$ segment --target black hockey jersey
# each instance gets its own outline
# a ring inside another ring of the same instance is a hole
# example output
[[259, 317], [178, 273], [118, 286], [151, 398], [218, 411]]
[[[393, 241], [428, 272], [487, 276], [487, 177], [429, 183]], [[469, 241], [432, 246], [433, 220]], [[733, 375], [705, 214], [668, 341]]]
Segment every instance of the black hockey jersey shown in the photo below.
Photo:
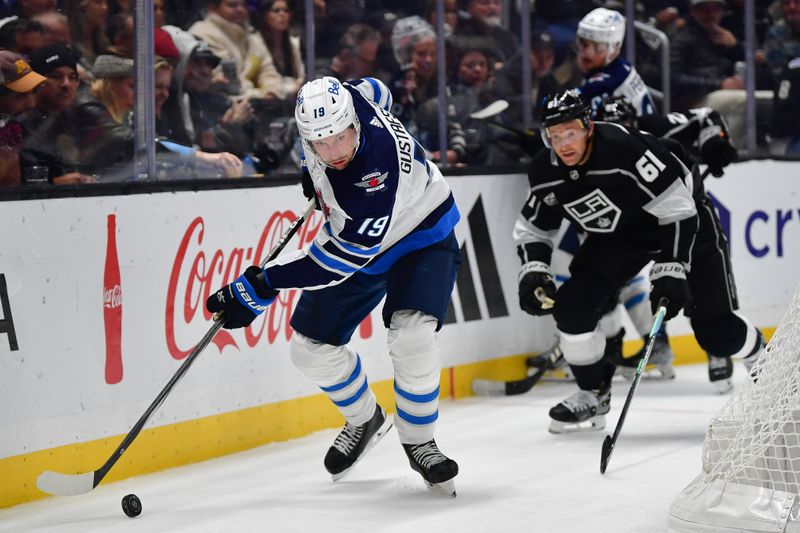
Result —
[[697, 209], [692, 192], [695, 188], [694, 179], [688, 168], [653, 136], [610, 123], [596, 122], [591, 155], [585, 164], [571, 167], [565, 166], [551, 150], [540, 151], [529, 166], [530, 193], [514, 229], [514, 236], [522, 262], [540, 261], [549, 264], [555, 236], [564, 218], [570, 220], [589, 234], [590, 238], [607, 239], [632, 245], [652, 252], [658, 261], [679, 261], [688, 265], [698, 224]]

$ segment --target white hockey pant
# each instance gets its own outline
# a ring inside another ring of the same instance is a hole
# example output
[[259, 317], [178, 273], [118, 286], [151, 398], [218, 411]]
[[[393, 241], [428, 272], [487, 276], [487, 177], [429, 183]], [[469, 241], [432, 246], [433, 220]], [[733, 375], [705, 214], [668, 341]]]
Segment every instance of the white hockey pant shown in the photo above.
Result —
[[348, 422], [354, 425], [363, 425], [370, 420], [376, 407], [376, 399], [368, 384], [359, 355], [349, 346], [335, 346], [318, 342], [295, 332], [291, 343], [291, 356], [295, 366], [321, 389], [339, 409]]
[[590, 332], [578, 334], [571, 334], [559, 331], [560, 341], [560, 345], [565, 359], [570, 365], [581, 366], [586, 366], [594, 364], [601, 360], [604, 354], [606, 342], [606, 337], [602, 331], [596, 330]]
[[392, 315], [388, 337], [389, 350], [394, 366], [394, 384], [397, 412], [395, 423], [402, 444], [421, 444], [433, 439], [438, 412], [440, 373], [441, 364], [436, 330], [437, 318], [418, 311], [400, 310]]

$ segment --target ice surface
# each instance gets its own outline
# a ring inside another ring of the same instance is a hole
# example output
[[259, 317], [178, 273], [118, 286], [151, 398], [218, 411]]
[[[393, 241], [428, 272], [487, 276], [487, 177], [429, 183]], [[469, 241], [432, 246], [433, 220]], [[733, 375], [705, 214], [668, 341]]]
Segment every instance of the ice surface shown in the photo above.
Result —
[[[717, 394], [707, 379], [705, 365], [677, 366], [677, 379], [671, 382], [641, 382], [605, 476], [599, 474], [600, 449], [605, 434], [612, 432], [630, 385], [627, 381], [616, 380], [605, 431], [558, 436], [547, 433], [549, 407], [573, 392], [575, 384], [540, 383], [527, 394], [515, 397], [477, 398], [442, 403], [436, 440], [443, 452], [458, 461], [461, 472], [456, 479], [458, 498], [450, 499], [431, 493], [408, 465], [394, 429], [343, 479], [333, 484], [321, 463], [337, 432], [330, 430], [289, 442], [273, 444], [223, 458], [97, 487], [91, 493], [73, 497], [54, 497], [0, 511], [0, 532], [44, 531], [53, 533], [106, 531], [223, 532], [437, 532], [666, 532], [669, 503], [701, 470], [700, 453], [706, 424], [728, 398]], [[143, 503], [142, 515], [132, 520], [123, 514], [120, 501], [125, 494], [136, 493]], [[736, 363], [734, 378], [745, 379], [742, 365]]]

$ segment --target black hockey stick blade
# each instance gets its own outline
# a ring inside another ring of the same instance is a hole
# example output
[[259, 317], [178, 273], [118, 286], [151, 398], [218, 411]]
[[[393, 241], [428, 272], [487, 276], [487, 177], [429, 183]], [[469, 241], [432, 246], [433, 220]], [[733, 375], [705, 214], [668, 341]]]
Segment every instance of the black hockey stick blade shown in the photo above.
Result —
[[601, 474], [605, 474], [612, 453], [622, 428], [633, 397], [653, 349], [655, 342], [655, 337], [662, 325], [666, 314], [666, 307], [669, 301], [665, 298], [661, 298], [658, 303], [658, 308], [650, 331], [647, 345], [643, 356], [639, 362], [627, 396], [614, 431], [612, 436], [606, 435], [601, 450], [601, 457], [600, 470]]
[[541, 366], [532, 374], [520, 380], [504, 381], [484, 379], [477, 379], [473, 380], [472, 385], [473, 393], [477, 396], [507, 396], [523, 394], [531, 390], [536, 383], [540, 380], [545, 373], [553, 368], [559, 363], [563, 356], [560, 349], [557, 345], [548, 353], [547, 364]]
[[614, 447], [615, 442], [610, 435], [606, 435], [603, 442], [602, 447], [601, 456], [600, 471], [603, 475], [606, 471], [608, 463]]
[[[188, 370], [193, 362], [207, 346], [222, 327], [225, 321], [224, 314], [219, 314], [214, 317], [215, 322], [192, 351], [166, 385], [125, 437], [121, 443], [104, 464], [96, 471], [80, 474], [65, 474], [48, 470], [43, 472], [37, 477], [36, 484], [41, 491], [49, 494], [63, 496], [83, 494], [93, 490], [102, 480], [114, 465], [130, 446], [139, 434], [150, 417], [164, 401], [173, 388]], [[259, 265], [263, 267], [269, 261], [275, 258], [280, 253], [302, 224], [308, 219], [315, 207], [315, 203], [312, 199], [307, 205], [302, 213], [290, 226]]]

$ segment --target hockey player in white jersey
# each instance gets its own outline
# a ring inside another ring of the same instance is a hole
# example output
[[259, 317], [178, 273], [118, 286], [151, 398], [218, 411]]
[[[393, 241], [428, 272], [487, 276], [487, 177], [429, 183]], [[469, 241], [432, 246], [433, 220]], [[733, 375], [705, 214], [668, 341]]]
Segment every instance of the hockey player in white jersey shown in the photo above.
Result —
[[372, 77], [343, 83], [329, 76], [306, 83], [298, 94], [295, 114], [304, 150], [306, 181], [309, 177], [326, 222], [310, 247], [269, 262], [263, 270], [256, 266], [249, 267], [242, 276], [207, 299], [209, 311], [227, 311], [226, 329], [247, 326], [272, 302], [281, 288], [305, 288], [290, 322], [294, 330], [290, 354], [297, 368], [323, 390], [344, 416], [346, 424], [326, 454], [324, 465], [335, 481], [345, 475], [391, 427], [391, 422], [370, 389], [359, 354], [347, 345], [356, 326], [386, 297], [381, 316], [388, 331], [388, 346], [393, 365], [397, 415], [393, 420], [412, 469], [420, 473], [428, 486], [454, 496], [458, 465], [439, 451], [433, 435], [438, 414], [440, 363], [436, 334], [443, 324], [461, 257], [453, 230], [460, 216], [450, 189], [437, 167], [426, 160], [422, 148], [389, 111], [392, 99], [385, 85]]
[[634, 105], [638, 116], [648, 115], [656, 112], [653, 100], [643, 80], [633, 65], [621, 57], [622, 46], [625, 35], [625, 19], [619, 12], [603, 8], [595, 8], [578, 23], [576, 42], [577, 60], [580, 68], [586, 74], [584, 83], [579, 89], [584, 98], [592, 104], [593, 108], [597, 109], [605, 96], [623, 96]]

